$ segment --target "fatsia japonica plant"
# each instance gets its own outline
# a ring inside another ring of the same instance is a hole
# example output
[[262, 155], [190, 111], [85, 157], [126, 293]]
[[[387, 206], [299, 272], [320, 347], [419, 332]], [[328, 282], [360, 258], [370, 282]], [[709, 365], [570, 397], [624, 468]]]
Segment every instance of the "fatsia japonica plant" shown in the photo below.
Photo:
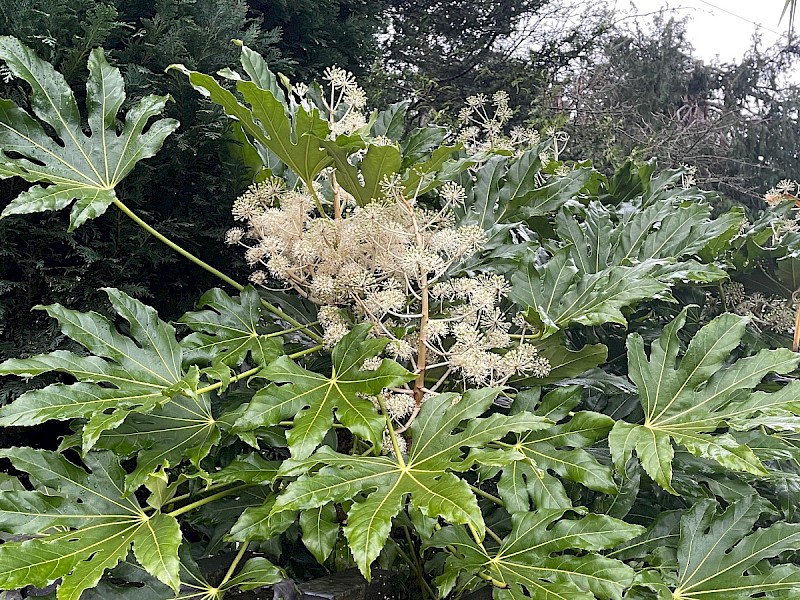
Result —
[[[459, 598], [486, 586], [497, 600], [532, 598], [581, 600], [794, 598], [800, 591], [798, 490], [800, 486], [799, 354], [792, 351], [794, 265], [799, 256], [794, 190], [787, 182], [759, 215], [718, 209], [715, 196], [697, 189], [687, 168], [656, 173], [654, 164], [627, 164], [609, 178], [583, 163], [563, 163], [564, 134], [505, 128], [510, 115], [506, 94], [470, 98], [457, 132], [435, 125], [406, 130], [407, 101], [369, 114], [364, 94], [349, 73], [331, 67], [322, 83], [296, 84], [271, 71], [260, 56], [241, 44], [241, 66], [212, 76], [172, 66], [230, 118], [231, 135], [256, 178], [234, 205], [226, 243], [240, 247], [252, 269], [247, 287], [193, 256], [147, 225], [120, 200], [115, 188], [138, 161], [153, 155], [178, 123], [157, 117], [168, 97], [145, 97], [120, 116], [126, 100], [121, 76], [98, 49], [90, 54], [85, 106], [80, 107], [62, 77], [20, 42], [0, 37], [0, 60], [32, 89], [29, 112], [4, 99], [0, 113], [0, 173], [36, 184], [6, 205], [3, 217], [71, 207], [71, 229], [114, 206], [164, 243], [236, 290], [212, 289], [175, 323], [164, 322], [153, 308], [115, 289], [106, 289], [112, 313], [103, 315], [57, 304], [41, 307], [82, 351], [61, 350], [0, 363], [0, 375], [30, 378], [56, 373], [58, 382], [34, 387], [0, 410], [0, 426], [26, 427], [61, 420], [71, 427], [54, 451], [31, 446], [0, 449], [7, 468], [0, 484], [0, 590], [55, 585], [56, 598], [215, 599], [267, 586], [290, 598], [292, 582], [354, 566], [368, 579], [380, 568], [405, 581], [412, 598]], [[216, 578], [203, 567], [210, 556], [224, 561]]]

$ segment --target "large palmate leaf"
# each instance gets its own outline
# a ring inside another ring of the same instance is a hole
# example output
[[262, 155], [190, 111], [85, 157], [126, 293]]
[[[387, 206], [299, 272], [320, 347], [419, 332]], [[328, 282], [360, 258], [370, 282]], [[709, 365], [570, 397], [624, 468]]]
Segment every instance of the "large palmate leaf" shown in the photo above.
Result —
[[618, 215], [598, 202], [592, 202], [586, 207], [564, 209], [556, 216], [557, 231], [561, 240], [571, 243], [571, 255], [577, 268], [583, 273], [597, 273], [614, 265], [629, 265], [651, 260], [667, 261], [659, 266], [653, 274], [659, 280], [668, 282], [685, 280], [705, 283], [727, 277], [723, 271], [713, 264], [702, 264], [691, 258], [718, 239], [737, 229], [743, 217], [740, 211], [733, 211], [714, 220], [710, 219], [711, 207], [697, 202], [681, 202], [679, 198], [665, 198], [646, 207], [635, 205]]
[[491, 581], [495, 586], [493, 598], [497, 600], [521, 600], [527, 598], [537, 598], [557, 600], [620, 600], [624, 589], [633, 581], [634, 571], [621, 561], [601, 556], [598, 551], [614, 547], [639, 535], [643, 529], [605, 515], [592, 514], [579, 519], [563, 518], [565, 509], [554, 509], [512, 514], [513, 529], [500, 547], [491, 551], [477, 541], [462, 527], [443, 527], [427, 544], [434, 547], [447, 547], [453, 550], [447, 558], [443, 574], [438, 580], [441, 596], [448, 594], [459, 578], [478, 575]]
[[146, 414], [134, 412], [117, 428], [103, 432], [97, 441], [97, 447], [111, 450], [119, 456], [136, 457], [136, 468], [126, 477], [126, 489], [130, 491], [144, 483], [150, 473], [162, 466], [176, 466], [184, 459], [188, 459], [199, 468], [201, 460], [207, 456], [213, 446], [219, 442], [221, 433], [219, 422], [225, 418], [224, 414], [215, 420], [208, 394], [189, 394], [176, 396], [170, 401]]
[[301, 105], [295, 106], [293, 114], [289, 114], [284, 93], [260, 56], [242, 45], [241, 63], [251, 80], [236, 79], [236, 88], [250, 108], [241, 103], [234, 94], [223, 87], [211, 76], [190, 70], [182, 65], [173, 65], [169, 68], [182, 72], [196, 90], [223, 109], [228, 116], [238, 121], [247, 136], [273, 153], [306, 183], [310, 184], [318, 173], [332, 162], [330, 156], [320, 148], [320, 141], [327, 138], [329, 131], [328, 122], [321, 117], [317, 108], [307, 108]]
[[310, 455], [333, 426], [333, 412], [341, 423], [363, 439], [380, 447], [385, 424], [383, 419], [367, 396], [380, 393], [382, 389], [398, 386], [413, 379], [414, 375], [395, 362], [385, 359], [377, 370], [371, 371], [361, 369], [365, 360], [377, 356], [387, 344], [387, 339], [368, 339], [370, 324], [362, 324], [357, 326], [334, 347], [332, 354], [332, 368], [330, 376], [306, 370], [284, 355], [260, 372], [259, 376], [284, 385], [271, 385], [257, 392], [243, 416], [236, 422], [238, 431], [250, 431], [257, 428], [275, 425], [293, 416], [293, 425], [287, 436], [292, 457], [304, 458]]
[[716, 503], [712, 500], [699, 501], [681, 519], [677, 558], [678, 564], [675, 589], [668, 592], [666, 584], [658, 583], [647, 586], [663, 593], [663, 597], [678, 600], [743, 600], [760, 597], [791, 599], [800, 595], [800, 566], [775, 559], [785, 552], [795, 552], [800, 545], [800, 524], [781, 522], [765, 528], [753, 529], [760, 514], [772, 510], [771, 506], [754, 494], [731, 503], [722, 514], [718, 513]]
[[764, 475], [764, 467], [748, 447], [739, 443], [729, 434], [710, 434], [730, 420], [740, 421], [758, 412], [779, 408], [798, 410], [798, 383], [794, 382], [775, 392], [752, 391], [768, 373], [786, 374], [798, 366], [800, 355], [786, 349], [764, 350], [730, 364], [725, 363], [743, 338], [747, 318], [725, 313], [699, 330], [690, 343], [682, 357], [678, 359], [681, 344], [678, 335], [686, 320], [685, 309], [664, 330], [662, 334], [652, 345], [649, 360], [644, 351], [644, 340], [637, 334], [631, 334], [627, 340], [629, 377], [636, 385], [645, 417], [642, 425], [617, 421], [609, 437], [609, 444], [617, 469], [623, 473], [625, 464], [635, 450], [646, 472], [660, 485], [669, 491], [672, 472], [673, 441], [687, 448], [692, 454], [717, 461], [727, 468]]
[[61, 578], [57, 595], [59, 600], [78, 600], [86, 589], [96, 585], [105, 571], [114, 567], [126, 558], [131, 548], [136, 559], [148, 572], [177, 592], [180, 584], [178, 551], [182, 538], [178, 522], [172, 516], [158, 512], [146, 513], [133, 496], [123, 496], [125, 473], [111, 453], [90, 453], [84, 458], [89, 474], [57, 453], [29, 448], [0, 449], [0, 457], [10, 459], [15, 468], [28, 474], [32, 483], [49, 491], [7, 491], [0, 495], [0, 529], [18, 535], [33, 537], [24, 541], [6, 542], [0, 546], [0, 589], [16, 589], [29, 585], [43, 587]]
[[542, 331], [544, 338], [574, 323], [586, 325], [601, 325], [607, 323], [627, 324], [621, 309], [632, 306], [641, 301], [655, 298], [667, 289], [667, 285], [657, 280], [654, 276], [660, 262], [649, 260], [633, 266], [613, 266], [594, 273], [583, 273], [574, 262], [571, 246], [559, 250], [542, 266], [538, 266], [536, 253], [529, 252], [524, 255], [519, 269], [512, 276], [512, 290], [509, 297], [526, 311], [526, 319]]
[[70, 374], [78, 381], [72, 384], [53, 384], [41, 389], [28, 391], [13, 403], [0, 408], [0, 426], [29, 426], [52, 420], [87, 419], [83, 432], [83, 452], [90, 450], [103, 432], [118, 427], [132, 411], [146, 413], [163, 403], [186, 381], [187, 374], [182, 367], [183, 354], [172, 326], [160, 320], [155, 310], [115, 289], [105, 289], [115, 311], [129, 323], [129, 335], [120, 334], [110, 320], [94, 312], [83, 313], [55, 305], [43, 307], [51, 317], [57, 319], [64, 334], [84, 346], [91, 354], [85, 356], [61, 350], [27, 359], [9, 359], [0, 365], [0, 375], [14, 375], [30, 377], [54, 371]]
[[32, 89], [31, 108], [35, 118], [8, 100], [0, 100], [0, 177], [19, 176], [28, 181], [51, 185], [35, 185], [7, 204], [1, 216], [63, 209], [76, 199], [70, 217], [70, 230], [103, 213], [116, 198], [115, 188], [140, 160], [151, 157], [159, 150], [165, 138], [178, 127], [177, 120], [162, 119], [148, 123], [155, 115], [161, 114], [168, 96], [146, 96], [129, 110], [121, 128], [117, 124], [117, 114], [125, 99], [123, 81], [118, 69], [109, 66], [101, 49], [92, 50], [88, 64], [89, 76], [86, 87], [86, 107], [90, 136], [83, 132], [81, 114], [72, 92], [62, 75], [15, 38], [2, 36], [0, 40], [0, 57], [15, 76], [24, 80]]
[[564, 176], [550, 176], [542, 183], [540, 152], [550, 145], [548, 141], [514, 159], [503, 157], [492, 157], [475, 172], [474, 177], [462, 176], [460, 181], [467, 191], [467, 197], [463, 206], [455, 209], [459, 225], [478, 225], [487, 232], [488, 239], [485, 250], [493, 251], [512, 241], [508, 233], [526, 219], [542, 216], [558, 209], [580, 192], [593, 173], [590, 168], [579, 168]]
[[264, 367], [281, 353], [282, 340], [267, 329], [262, 323], [262, 307], [258, 293], [249, 285], [242, 291], [240, 296], [232, 298], [222, 290], [215, 288], [205, 293], [198, 302], [198, 307], [206, 310], [185, 313], [179, 320], [194, 332], [181, 341], [181, 345], [184, 350], [184, 361], [207, 364], [219, 362], [230, 367], [240, 366], [249, 355], [255, 365]]
[[[565, 422], [541, 431], [535, 431], [519, 434], [509, 448], [522, 457], [503, 467], [503, 472], [498, 483], [498, 490], [508, 512], [528, 512], [532, 500], [534, 508], [568, 508], [572, 505], [560, 480], [554, 474], [567, 480], [577, 482], [591, 489], [609, 494], [616, 494], [618, 486], [614, 482], [612, 468], [602, 464], [585, 449], [606, 438], [614, 423], [613, 419], [605, 415], [588, 411], [576, 412]], [[545, 396], [535, 413], [555, 421], [565, 418], [580, 402], [580, 389], [576, 385], [556, 389]], [[516, 405], [521, 399], [524, 393], [517, 396]]]
[[371, 563], [379, 554], [389, 535], [393, 518], [402, 510], [406, 497], [410, 496], [411, 504], [427, 517], [442, 518], [449, 523], [466, 524], [477, 537], [483, 538], [485, 526], [476, 498], [466, 482], [450, 472], [468, 470], [473, 461], [464, 457], [463, 449], [482, 446], [491, 441], [500, 439], [510, 432], [532, 431], [546, 427], [551, 422], [531, 413], [521, 413], [512, 417], [497, 414], [481, 419], [477, 418], [487, 410], [498, 393], [497, 389], [470, 390], [461, 398], [456, 394], [440, 394], [426, 400], [411, 428], [412, 444], [408, 457], [386, 456], [353, 456], [337, 453], [325, 445], [306, 460], [290, 460], [282, 466], [285, 475], [301, 474], [321, 464], [321, 469], [311, 475], [304, 475], [290, 484], [276, 502], [272, 512], [313, 509], [334, 502], [343, 502], [353, 500], [344, 532], [357, 565], [363, 574], [368, 578]]

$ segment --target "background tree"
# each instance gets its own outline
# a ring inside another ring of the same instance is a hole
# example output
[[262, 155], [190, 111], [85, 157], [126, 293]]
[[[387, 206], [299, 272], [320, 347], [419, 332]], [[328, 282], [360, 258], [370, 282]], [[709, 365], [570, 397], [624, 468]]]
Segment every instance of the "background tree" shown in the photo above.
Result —
[[800, 91], [790, 76], [797, 59], [797, 48], [781, 45], [765, 49], [756, 41], [739, 64], [705, 63], [695, 57], [685, 34], [685, 22], [658, 16], [649, 28], [640, 25], [612, 30], [596, 53], [563, 72], [540, 99], [539, 107], [529, 117], [565, 129], [573, 139], [567, 151], [584, 158], [588, 155], [599, 168], [607, 170], [632, 157], [643, 161], [655, 156], [662, 166], [674, 167], [686, 163], [696, 167], [703, 184], [747, 205], [759, 201], [765, 190], [799, 171], [797, 148], [800, 136], [795, 116], [800, 102]]
[[440, 0], [435, 2], [388, 0], [386, 33], [381, 46], [381, 61], [373, 70], [370, 91], [373, 96], [386, 103], [411, 95], [416, 98], [415, 107], [424, 118], [440, 111], [458, 112], [468, 96], [480, 93], [491, 94], [499, 89], [509, 92], [511, 107], [529, 107], [557, 74], [578, 57], [585, 56], [596, 46], [601, 35], [610, 25], [611, 13], [604, 2], [589, 5], [571, 0]]

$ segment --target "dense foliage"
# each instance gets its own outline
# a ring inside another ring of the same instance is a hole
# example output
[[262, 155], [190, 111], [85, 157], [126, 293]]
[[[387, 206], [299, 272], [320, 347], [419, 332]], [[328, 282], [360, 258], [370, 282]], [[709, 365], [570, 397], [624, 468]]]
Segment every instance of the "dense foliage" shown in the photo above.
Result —
[[[160, 224], [161, 230], [209, 261], [234, 262], [233, 253], [221, 260], [216, 243], [230, 220], [229, 205], [250, 182], [252, 175], [237, 156], [240, 145], [226, 123], [181, 79], [163, 70], [175, 61], [211, 74], [234, 63], [239, 49], [230, 40], [239, 39], [262, 54], [279, 70], [313, 78], [334, 62], [357, 72], [368, 67], [376, 50], [371, 38], [381, 21], [378, 1], [330, 1], [322, 9], [319, 2], [216, 0], [177, 1], [41, 0], [26, 2], [0, 0], [0, 33], [21, 39], [62, 72], [80, 100], [84, 98], [87, 59], [92, 48], [104, 46], [110, 63], [120, 67], [128, 92], [128, 106], [145, 95], [170, 93], [172, 100], [165, 108], [168, 116], [181, 122], [180, 128], [166, 140], [165, 151], [127, 177], [116, 189], [128, 204]], [[111, 284], [138, 298], [146, 298], [171, 318], [179, 316], [183, 308], [214, 282], [201, 269], [186, 278], [186, 267], [174, 254], [126, 219], [109, 216], [91, 222], [67, 237], [60, 217], [45, 216], [32, 221], [0, 223], [0, 243], [3, 259], [0, 269], [0, 356], [44, 351], [59, 344], [48, 321], [28, 309], [34, 301], [76, 303], [90, 309], [108, 305], [98, 288]], [[5, 70], [0, 95], [26, 107], [28, 89]], [[17, 180], [3, 184], [3, 196], [10, 198], [22, 191], [25, 184]]]
[[[105, 213], [128, 219], [239, 292], [212, 289], [173, 324], [120, 288], [103, 289], [111, 308], [106, 315], [53, 303], [40, 307], [74, 346], [0, 363], [0, 374], [25, 378], [58, 377], [0, 408], [0, 427], [30, 427], [53, 421], [70, 424], [57, 449], [17, 446], [0, 450], [11, 467], [0, 483], [0, 590], [57, 583], [56, 598], [211, 598], [304, 577], [317, 562], [325, 571], [355, 566], [368, 578], [377, 565], [406, 577], [418, 598], [453, 598], [487, 585], [497, 600], [529, 598], [611, 599], [790, 598], [800, 590], [798, 487], [798, 353], [791, 351], [800, 240], [796, 219], [796, 184], [783, 181], [749, 222], [741, 209], [721, 210], [715, 194], [698, 190], [686, 168], [657, 172], [654, 163], [627, 163], [609, 178], [583, 162], [563, 161], [564, 135], [506, 128], [509, 96], [470, 97], [462, 116], [471, 131], [459, 135], [436, 125], [406, 130], [407, 102], [367, 115], [364, 93], [344, 69], [327, 69], [322, 84], [295, 84], [271, 71], [261, 55], [240, 43], [240, 66], [215, 77], [179, 63], [171, 68], [234, 121], [256, 182], [232, 204], [236, 226], [224, 238], [244, 252], [254, 286], [243, 286], [153, 229], [126, 204], [119, 183], [163, 148], [178, 123], [162, 115], [167, 97], [151, 95], [127, 104], [122, 76], [98, 48], [89, 54], [85, 95], [79, 95], [55, 69], [15, 38], [1, 37], [0, 59], [32, 91], [27, 109], [3, 99], [0, 114], [0, 174], [32, 183], [2, 211], [8, 220], [70, 208], [70, 228], [79, 232]], [[196, 560], [226, 555], [230, 566], [219, 580], [209, 582]]]

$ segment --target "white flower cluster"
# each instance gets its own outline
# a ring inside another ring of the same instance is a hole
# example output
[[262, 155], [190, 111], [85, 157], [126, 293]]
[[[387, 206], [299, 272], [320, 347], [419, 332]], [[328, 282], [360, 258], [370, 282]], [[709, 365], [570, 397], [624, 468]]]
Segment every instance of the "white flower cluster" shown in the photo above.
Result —
[[[226, 242], [243, 246], [248, 264], [259, 269], [250, 277], [252, 282], [263, 285], [269, 276], [324, 307], [338, 306], [350, 308], [357, 318], [379, 324], [388, 316], [405, 317], [410, 307], [412, 292], [422, 277], [434, 282], [456, 262], [480, 250], [487, 239], [484, 230], [478, 226], [451, 227], [448, 211], [433, 212], [413, 207], [395, 190], [390, 191], [391, 196], [382, 198], [364, 207], [349, 206], [343, 219], [332, 219], [315, 211], [314, 201], [309, 194], [283, 188], [280, 180], [271, 178], [251, 187], [234, 205], [234, 217], [247, 223], [247, 230], [238, 227], [227, 231]], [[321, 321], [326, 332], [326, 341], [332, 345], [348, 332], [342, 321], [322, 316]], [[444, 203], [451, 204], [464, 196], [463, 188], [451, 183], [443, 193], [447, 195]], [[397, 356], [407, 355], [401, 344]]]
[[489, 99], [484, 93], [468, 97], [466, 106], [460, 111], [458, 118], [462, 128], [459, 133], [459, 139], [471, 154], [476, 154], [495, 150], [503, 150], [514, 152], [527, 149], [538, 144], [541, 138], [535, 129], [516, 127], [512, 129], [510, 135], [504, 135], [504, 127], [512, 116], [513, 112], [509, 106], [509, 96], [507, 92], [501, 90], [494, 93], [491, 98], [491, 108], [489, 108]]
[[770, 205], [775, 205], [785, 200], [798, 200], [797, 196], [800, 191], [800, 185], [796, 181], [785, 179], [780, 181], [777, 185], [766, 192], [765, 197], [765, 201]]
[[[501, 385], [514, 375], [530, 375], [540, 378], [546, 377], [551, 369], [549, 361], [540, 355], [533, 345], [522, 343], [515, 345], [509, 331], [513, 323], [501, 312], [500, 305], [509, 288], [504, 278], [498, 275], [480, 275], [476, 277], [452, 279], [436, 285], [431, 291], [432, 297], [441, 303], [443, 313], [449, 312], [449, 316], [429, 323], [435, 325], [426, 329], [426, 340], [432, 357], [439, 357], [468, 381], [480, 385]], [[447, 337], [453, 338], [455, 343], [447, 347], [440, 341]]]
[[681, 185], [682, 189], [689, 189], [697, 184], [697, 166], [684, 164], [682, 166], [684, 170], [681, 175]]
[[[362, 207], [338, 184], [335, 168], [327, 168], [315, 182], [304, 182], [292, 190], [279, 177], [270, 177], [254, 185], [235, 201], [232, 212], [239, 225], [225, 234], [226, 243], [243, 247], [246, 261], [254, 269], [249, 281], [262, 286], [274, 285], [293, 290], [319, 306], [318, 317], [325, 346], [332, 347], [348, 334], [354, 323], [371, 322], [372, 334], [389, 340], [382, 355], [398, 360], [418, 373], [432, 367], [445, 370], [441, 380], [429, 389], [421, 373], [412, 394], [391, 394], [382, 398], [389, 415], [398, 422], [411, 415], [422, 398], [453, 373], [468, 384], [503, 385], [512, 375], [547, 377], [551, 364], [519, 335], [512, 335], [512, 327], [524, 330], [525, 325], [513, 325], [502, 309], [509, 286], [503, 276], [486, 274], [455, 278], [450, 274], [456, 264], [482, 250], [487, 241], [487, 231], [476, 225], [456, 226], [453, 209], [464, 204], [467, 191], [456, 182], [446, 182], [438, 189], [438, 209], [424, 207], [405, 187], [399, 173], [384, 177], [377, 197]], [[330, 89], [318, 99], [328, 112], [332, 136], [362, 128], [366, 99], [350, 73], [332, 66], [324, 73]], [[506, 138], [501, 131], [511, 116], [507, 93], [493, 94], [491, 117], [486, 110], [487, 97], [471, 97], [461, 119], [478, 124], [481, 134], [495, 144], [509, 144], [511, 148], [539, 143], [538, 132], [517, 128]], [[382, 358], [366, 360], [363, 370], [379, 369]], [[557, 156], [563, 141], [554, 131], [552, 156]], [[296, 86], [293, 90], [304, 103], [310, 91]]]
[[366, 116], [362, 111], [366, 106], [367, 97], [363, 89], [358, 86], [353, 74], [338, 67], [334, 66], [326, 69], [323, 76], [325, 80], [329, 82], [329, 98], [323, 98], [330, 117], [329, 122], [331, 133], [331, 137], [335, 138], [341, 135], [348, 135], [364, 127], [367, 123]]
[[[395, 455], [394, 445], [392, 443], [391, 436], [388, 430], [385, 430], [383, 436], [382, 449], [385, 454], [391, 455]], [[401, 435], [395, 435], [399, 451], [405, 455], [408, 451], [408, 445], [406, 439]]]

